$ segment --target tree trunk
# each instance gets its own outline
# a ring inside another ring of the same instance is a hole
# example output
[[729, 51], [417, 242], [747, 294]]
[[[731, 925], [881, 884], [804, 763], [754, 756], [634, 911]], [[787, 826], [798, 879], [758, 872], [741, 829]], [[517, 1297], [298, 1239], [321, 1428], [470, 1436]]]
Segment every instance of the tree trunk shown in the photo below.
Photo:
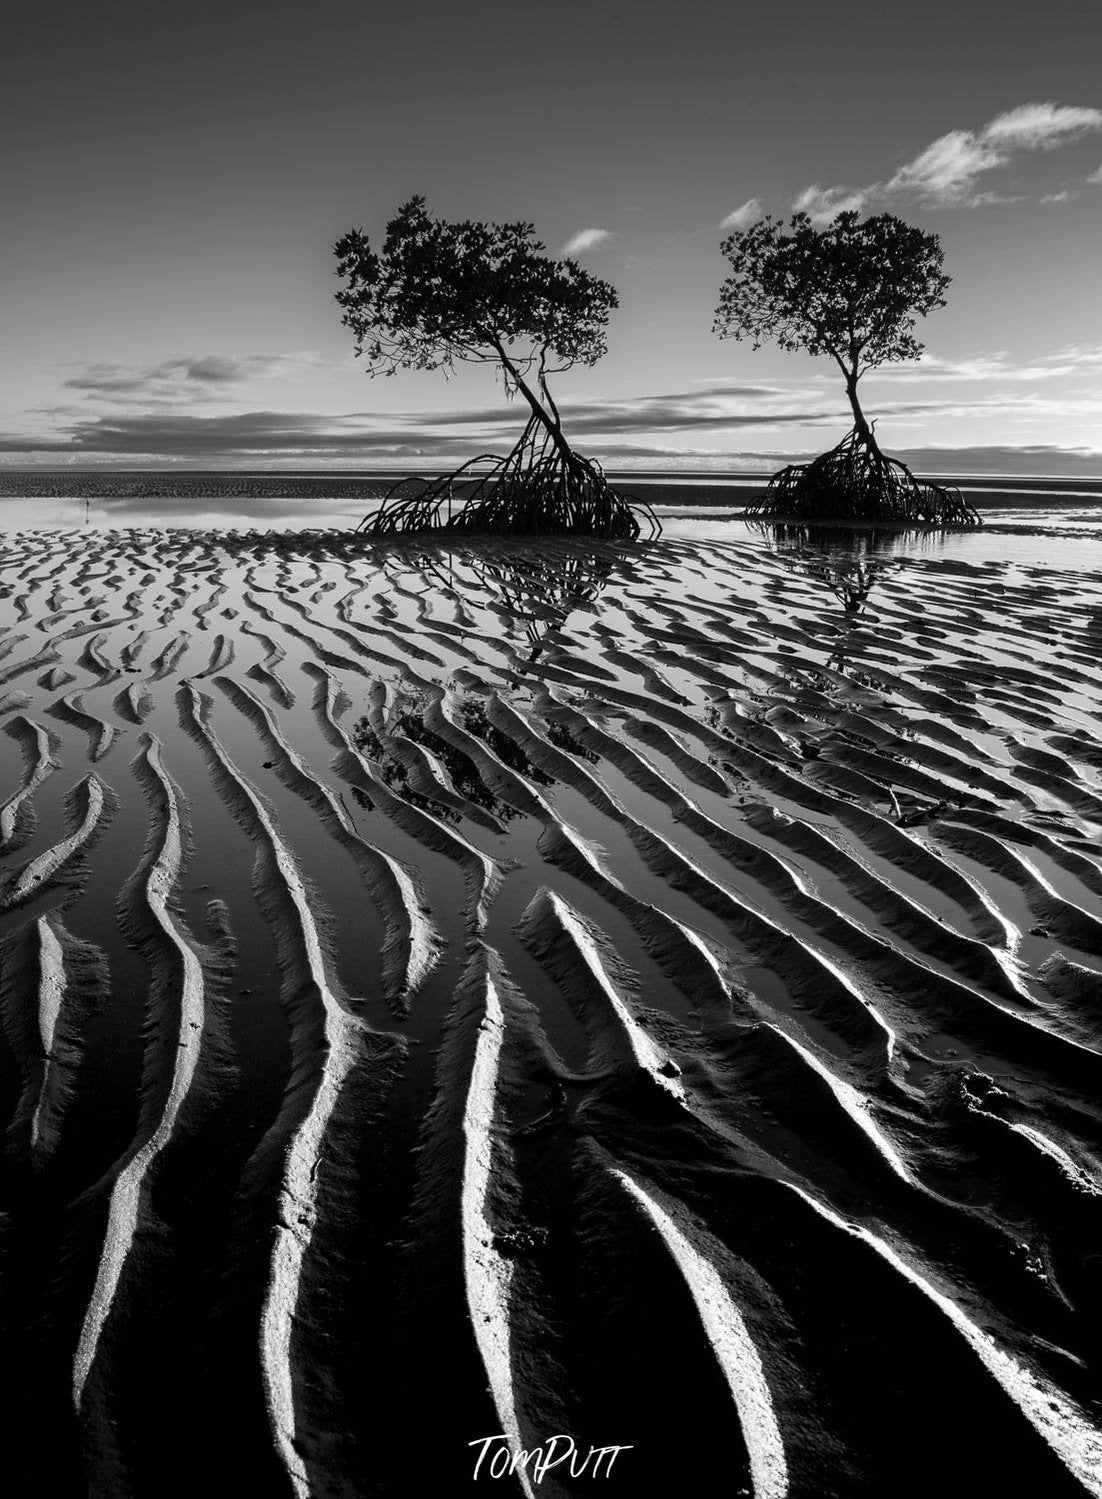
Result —
[[519, 371], [510, 359], [501, 343], [495, 340], [495, 345], [507, 373], [528, 403], [534, 415], [549, 434], [554, 445], [564, 460], [573, 464], [575, 456], [562, 434], [560, 423], [551, 415], [524, 380]]
[[857, 378], [849, 375], [846, 382], [847, 394], [850, 402], [854, 417], [855, 428], [863, 444], [873, 453], [879, 455], [880, 451], [859, 402], [857, 391]]

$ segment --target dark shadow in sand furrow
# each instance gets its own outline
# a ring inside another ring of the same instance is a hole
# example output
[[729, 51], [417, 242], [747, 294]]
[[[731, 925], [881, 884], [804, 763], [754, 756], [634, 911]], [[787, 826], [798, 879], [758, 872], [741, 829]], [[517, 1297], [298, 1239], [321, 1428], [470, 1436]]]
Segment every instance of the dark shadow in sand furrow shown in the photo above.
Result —
[[383, 1089], [401, 1062], [406, 1046], [402, 1037], [373, 1031], [347, 1009], [332, 976], [333, 966], [312, 911], [312, 898], [268, 807], [232, 762], [210, 725], [210, 699], [188, 684], [179, 690], [185, 726], [205, 750], [214, 776], [231, 809], [258, 847], [254, 881], [258, 900], [275, 933], [281, 973], [281, 1000], [291, 1021], [293, 1069], [282, 1110], [258, 1148], [245, 1178], [248, 1195], [275, 1199], [269, 1210], [275, 1223], [259, 1325], [260, 1371], [273, 1444], [292, 1490], [304, 1499], [313, 1491], [303, 1444], [309, 1434], [300, 1430], [295, 1325], [304, 1270], [318, 1224], [318, 1179], [333, 1117], [349, 1105], [345, 1092]]

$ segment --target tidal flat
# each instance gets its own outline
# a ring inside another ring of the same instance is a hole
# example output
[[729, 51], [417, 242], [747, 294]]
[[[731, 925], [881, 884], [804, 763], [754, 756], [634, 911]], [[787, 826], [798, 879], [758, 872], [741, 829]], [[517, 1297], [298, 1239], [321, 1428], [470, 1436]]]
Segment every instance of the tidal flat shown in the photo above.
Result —
[[[0, 1099], [4, 1112], [2, 1272], [13, 1460], [24, 1442], [41, 1490], [59, 1496], [685, 1493], [796, 1497], [1102, 1493], [1102, 1057], [1102, 512], [1080, 495], [988, 506], [979, 533], [803, 532], [739, 522], [730, 502], [700, 509], [669, 496], [661, 540], [627, 547], [564, 540], [366, 541], [353, 531], [363, 496], [19, 496], [0, 501]], [[580, 1451], [619, 1448], [614, 1467], [473, 1474], [480, 1449], [517, 1451], [567, 1433]]]

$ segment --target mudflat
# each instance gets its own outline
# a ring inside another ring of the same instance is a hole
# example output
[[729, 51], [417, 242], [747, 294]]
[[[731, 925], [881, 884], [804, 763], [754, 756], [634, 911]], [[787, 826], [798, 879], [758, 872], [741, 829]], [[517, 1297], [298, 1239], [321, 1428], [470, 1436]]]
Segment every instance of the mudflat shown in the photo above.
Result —
[[[33, 1455], [43, 1493], [473, 1494], [716, 1491], [757, 1495], [1102, 1494], [1098, 1369], [1102, 1203], [1102, 586], [1072, 522], [947, 545], [725, 530], [702, 521], [644, 547], [497, 541], [370, 546], [347, 530], [23, 529], [7, 535], [0, 593], [0, 1064], [5, 1127], [4, 1339], [9, 1367], [25, 1370], [10, 1410], [53, 1434]], [[546, 1471], [511, 1459], [560, 1435], [579, 1450]], [[585, 1453], [615, 1447], [615, 1465], [583, 1467]]]

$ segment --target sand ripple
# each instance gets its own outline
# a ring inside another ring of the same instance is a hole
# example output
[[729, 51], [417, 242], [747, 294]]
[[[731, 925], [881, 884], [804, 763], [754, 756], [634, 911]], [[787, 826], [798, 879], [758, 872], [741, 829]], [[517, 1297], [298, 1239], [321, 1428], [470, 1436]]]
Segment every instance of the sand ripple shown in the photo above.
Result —
[[[86, 532], [12, 537], [0, 607], [0, 755], [0, 1057], [5, 1119], [4, 1339], [25, 1386], [13, 1408], [54, 1432], [38, 1484], [57, 1495], [473, 1493], [474, 1443], [499, 1432], [514, 1454], [503, 1492], [603, 1493], [585, 1451], [618, 1443], [621, 1492], [730, 1492], [762, 1499], [1010, 1492], [1102, 1496], [1099, 1239], [1102, 1228], [1102, 672], [1095, 649], [1102, 583], [1048, 567], [899, 557], [874, 569], [859, 605], [845, 560], [789, 538], [608, 548], [564, 543], [372, 549], [347, 533]], [[533, 1452], [558, 1432], [575, 1435], [577, 1459], [540, 1477]]]

